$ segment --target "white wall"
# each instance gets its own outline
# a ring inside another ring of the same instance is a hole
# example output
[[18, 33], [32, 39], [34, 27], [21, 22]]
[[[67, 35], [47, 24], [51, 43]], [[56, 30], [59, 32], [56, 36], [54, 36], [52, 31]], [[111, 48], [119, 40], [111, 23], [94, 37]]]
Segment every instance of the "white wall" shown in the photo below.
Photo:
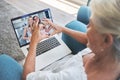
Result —
[[67, 1], [75, 3], [79, 5], [86, 5], [88, 0], [67, 0]]

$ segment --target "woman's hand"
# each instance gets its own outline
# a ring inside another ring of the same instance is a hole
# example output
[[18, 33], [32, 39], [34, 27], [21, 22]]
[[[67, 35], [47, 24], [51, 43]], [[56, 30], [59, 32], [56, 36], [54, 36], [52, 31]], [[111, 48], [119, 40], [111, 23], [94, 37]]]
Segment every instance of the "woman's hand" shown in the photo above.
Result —
[[53, 29], [55, 30], [50, 34], [53, 35], [59, 33], [63, 31], [63, 27], [59, 26], [55, 24], [53, 24], [53, 22], [51, 20], [47, 19], [43, 19], [43, 23], [46, 25], [48, 25]]
[[31, 43], [36, 44], [40, 42], [40, 40], [41, 40], [48, 37], [48, 35], [47, 34], [43, 34], [40, 32], [41, 30], [44, 26], [43, 24], [39, 24], [39, 20], [38, 20], [34, 22], [33, 25], [33, 30], [31, 39]]

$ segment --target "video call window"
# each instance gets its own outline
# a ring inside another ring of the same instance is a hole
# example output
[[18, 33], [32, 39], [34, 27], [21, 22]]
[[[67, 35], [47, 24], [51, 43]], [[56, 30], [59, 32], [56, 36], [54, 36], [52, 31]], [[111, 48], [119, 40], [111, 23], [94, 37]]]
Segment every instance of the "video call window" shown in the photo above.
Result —
[[36, 17], [40, 19], [41, 20], [45, 18], [48, 18], [52, 20], [50, 16], [51, 14], [48, 9], [47, 11], [39, 12], [32, 14], [23, 16], [19, 18], [12, 21], [15, 32], [20, 45], [21, 46], [25, 45], [29, 43], [30, 43], [30, 39], [32, 35], [31, 30], [32, 30], [30, 26], [29, 26], [32, 21], [33, 17]]

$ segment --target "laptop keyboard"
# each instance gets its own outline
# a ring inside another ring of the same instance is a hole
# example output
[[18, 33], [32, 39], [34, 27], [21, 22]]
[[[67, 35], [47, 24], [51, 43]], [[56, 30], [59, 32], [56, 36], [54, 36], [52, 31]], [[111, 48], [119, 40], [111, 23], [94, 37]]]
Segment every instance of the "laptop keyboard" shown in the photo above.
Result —
[[60, 45], [60, 43], [58, 41], [55, 37], [51, 37], [53, 38], [50, 38], [46, 40], [39, 43], [38, 44], [36, 52], [36, 56], [37, 56], [52, 49]]

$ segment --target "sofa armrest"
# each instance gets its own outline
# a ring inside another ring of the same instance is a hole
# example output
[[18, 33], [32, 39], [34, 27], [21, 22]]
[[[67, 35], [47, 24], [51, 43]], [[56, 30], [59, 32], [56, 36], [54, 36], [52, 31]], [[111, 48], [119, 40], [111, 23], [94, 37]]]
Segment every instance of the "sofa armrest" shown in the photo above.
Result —
[[[62, 35], [62, 39], [71, 50], [72, 52], [72, 54], [76, 54], [77, 53], [87, 47], [86, 46], [86, 45], [83, 44], [79, 42], [70, 36], [64, 33]], [[85, 24], [82, 23], [76, 20], [75, 20], [71, 22], [66, 25], [66, 27], [71, 29], [83, 32], [86, 32], [87, 29]]]
[[21, 80], [22, 70], [22, 66], [19, 65], [14, 59], [7, 55], [3, 54], [1, 55], [0, 56], [0, 80]]
[[87, 25], [89, 23], [89, 19], [91, 15], [91, 12], [89, 7], [87, 6], [81, 6], [79, 9], [78, 13], [77, 14], [77, 20]]

